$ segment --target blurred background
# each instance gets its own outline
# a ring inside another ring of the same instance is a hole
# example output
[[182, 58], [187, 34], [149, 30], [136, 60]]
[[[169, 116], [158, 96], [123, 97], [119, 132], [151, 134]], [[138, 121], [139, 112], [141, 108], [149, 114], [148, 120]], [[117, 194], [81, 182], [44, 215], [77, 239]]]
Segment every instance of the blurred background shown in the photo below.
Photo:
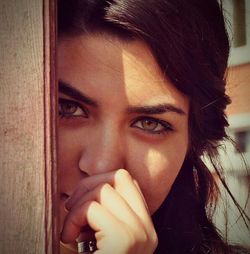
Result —
[[[231, 44], [231, 49], [227, 77], [227, 92], [232, 100], [232, 104], [228, 107], [227, 112], [229, 122], [228, 133], [235, 142], [236, 148], [229, 142], [225, 142], [225, 149], [220, 152], [222, 164], [225, 170], [225, 177], [230, 189], [238, 202], [245, 210], [247, 215], [250, 217], [250, 199], [249, 195], [250, 179], [250, 0], [223, 0], [223, 7], [227, 21], [226, 22]], [[222, 197], [219, 201], [217, 211], [216, 209], [215, 223], [225, 237], [230, 241], [234, 243], [240, 243], [250, 248], [250, 225], [248, 221], [249, 230], [246, 226], [237, 209], [228, 195], [221, 186]]]

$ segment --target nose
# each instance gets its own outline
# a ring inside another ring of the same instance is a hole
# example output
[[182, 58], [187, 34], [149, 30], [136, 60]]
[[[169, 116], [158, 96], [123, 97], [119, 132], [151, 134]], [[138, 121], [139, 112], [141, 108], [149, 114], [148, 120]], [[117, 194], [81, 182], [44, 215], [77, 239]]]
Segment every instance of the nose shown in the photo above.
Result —
[[81, 155], [79, 162], [79, 169], [83, 172], [89, 175], [93, 175], [115, 170], [121, 168], [125, 168], [126, 156], [125, 140], [124, 136], [114, 124], [111, 124], [101, 128], [90, 132], [86, 141], [87, 142], [82, 141], [84, 145], [82, 150]]

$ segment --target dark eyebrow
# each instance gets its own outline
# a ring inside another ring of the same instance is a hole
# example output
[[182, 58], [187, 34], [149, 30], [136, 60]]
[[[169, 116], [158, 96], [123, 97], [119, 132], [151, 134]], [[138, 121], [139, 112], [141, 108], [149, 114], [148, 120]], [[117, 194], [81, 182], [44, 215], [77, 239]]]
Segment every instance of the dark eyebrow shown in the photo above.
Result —
[[129, 107], [127, 110], [128, 113], [146, 114], [161, 114], [169, 112], [173, 112], [178, 114], [181, 115], [186, 115], [186, 114], [182, 109], [175, 106], [171, 104], [165, 103], [167, 104], [161, 104], [150, 106], [137, 106]]
[[60, 92], [70, 97], [82, 102], [91, 106], [96, 107], [98, 106], [98, 103], [94, 100], [85, 95], [81, 92], [75, 88], [73, 87], [69, 84], [61, 80], [59, 80], [58, 84], [59, 92]]
[[[182, 109], [175, 106], [171, 104], [165, 103], [167, 104], [161, 104], [150, 106], [132, 106], [128, 107], [127, 112], [128, 113], [147, 114], [151, 115], [152, 114], [162, 114], [168, 112], [173, 112], [181, 115], [185, 115], [186, 114]], [[98, 107], [98, 103], [94, 100], [85, 95], [81, 92], [67, 83], [61, 80], [60, 79], [58, 85], [59, 89], [59, 93], [60, 92], [70, 97], [89, 105], [94, 107]]]

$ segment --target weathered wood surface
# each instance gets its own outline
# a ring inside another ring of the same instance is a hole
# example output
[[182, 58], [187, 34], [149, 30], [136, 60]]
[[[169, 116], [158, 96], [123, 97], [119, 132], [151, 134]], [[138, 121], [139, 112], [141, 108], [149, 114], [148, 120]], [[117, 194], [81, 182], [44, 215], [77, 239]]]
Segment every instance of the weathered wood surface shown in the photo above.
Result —
[[48, 46], [50, 40], [46, 38], [51, 34], [49, 30], [50, 22], [44, 23], [44, 15], [48, 17], [50, 1], [34, 0], [0, 0], [0, 141], [0, 254], [33, 254], [52, 253], [53, 230], [52, 223], [52, 200], [55, 189], [51, 184], [55, 181], [53, 167], [55, 166], [54, 159], [54, 140], [50, 137], [54, 136], [53, 117], [49, 108], [54, 97], [50, 95], [49, 83], [51, 79], [50, 67], [51, 55], [50, 49], [45, 50]]

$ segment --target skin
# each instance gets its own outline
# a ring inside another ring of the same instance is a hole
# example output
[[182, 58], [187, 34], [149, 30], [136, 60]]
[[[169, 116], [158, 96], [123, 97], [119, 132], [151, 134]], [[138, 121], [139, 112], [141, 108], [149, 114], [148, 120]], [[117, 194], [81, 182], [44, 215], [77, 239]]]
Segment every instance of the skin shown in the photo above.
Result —
[[[188, 125], [189, 103], [188, 98], [179, 92], [162, 74], [155, 60], [146, 44], [138, 40], [124, 42], [111, 35], [101, 35], [93, 34], [71, 37], [60, 37], [58, 48], [58, 73], [61, 87], [59, 109], [59, 131], [58, 135], [59, 161], [61, 236], [62, 243], [73, 245], [80, 232], [80, 240], [93, 239], [94, 235], [97, 241], [98, 253], [152, 253], [157, 245], [157, 237], [150, 217], [160, 206], [168, 194], [185, 158], [188, 147]], [[65, 86], [72, 87], [91, 99], [91, 103], [74, 98], [66, 92]]]

